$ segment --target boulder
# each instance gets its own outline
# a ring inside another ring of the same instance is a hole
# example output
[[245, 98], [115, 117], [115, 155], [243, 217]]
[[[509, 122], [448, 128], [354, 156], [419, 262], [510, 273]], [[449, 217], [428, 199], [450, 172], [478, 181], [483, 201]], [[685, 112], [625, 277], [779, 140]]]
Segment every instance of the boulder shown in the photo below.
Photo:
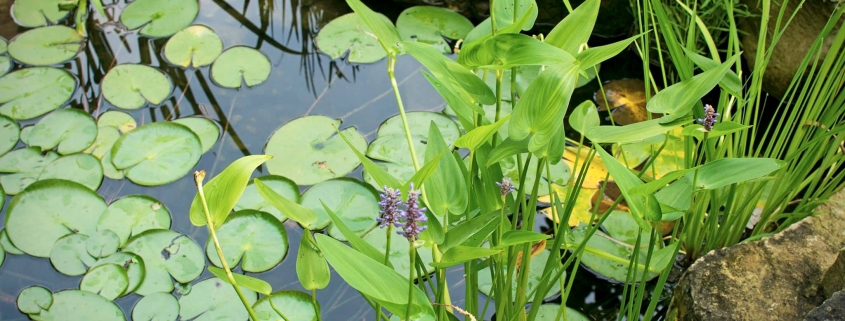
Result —
[[814, 309], [806, 316], [805, 321], [838, 321], [845, 320], [845, 291], [840, 291], [835, 293], [820, 306]]
[[[826, 298], [831, 298], [835, 292], [845, 290], [845, 246], [840, 251], [838, 257], [832, 266], [826, 271], [824, 276], [822, 279], [822, 289]], [[845, 319], [845, 315], [843, 315], [843, 319]]]
[[830, 201], [816, 209], [817, 215], [811, 216], [770, 237], [713, 251], [700, 258], [684, 273], [675, 289], [672, 304], [678, 320], [802, 320], [808, 312], [822, 304], [825, 299], [821, 285], [823, 275], [833, 264], [845, 242], [845, 204], [845, 189], [833, 196]]

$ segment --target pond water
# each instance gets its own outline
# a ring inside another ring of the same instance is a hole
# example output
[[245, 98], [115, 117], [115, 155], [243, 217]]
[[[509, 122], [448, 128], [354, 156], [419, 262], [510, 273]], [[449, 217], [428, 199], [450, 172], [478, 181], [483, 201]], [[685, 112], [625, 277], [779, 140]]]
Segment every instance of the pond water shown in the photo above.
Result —
[[[373, 140], [380, 123], [397, 113], [396, 104], [386, 72], [386, 60], [366, 65], [351, 64], [319, 53], [313, 41], [319, 28], [331, 20], [351, 11], [343, 1], [333, 0], [298, 1], [294, 0], [201, 0], [199, 14], [194, 23], [209, 26], [221, 37], [225, 48], [240, 45], [256, 48], [268, 57], [272, 66], [270, 77], [258, 86], [236, 90], [218, 87], [209, 79], [209, 67], [185, 70], [165, 63], [161, 54], [166, 39], [152, 40], [119, 30], [104, 21], [89, 21], [88, 27], [91, 46], [86, 48], [74, 59], [60, 66], [73, 74], [81, 84], [70, 102], [71, 107], [83, 110], [95, 117], [115, 107], [101, 97], [99, 84], [107, 70], [115, 64], [138, 63], [161, 69], [171, 78], [175, 88], [172, 94], [159, 106], [128, 111], [140, 126], [147, 123], [193, 116], [202, 116], [217, 121], [223, 130], [219, 140], [191, 171], [205, 169], [211, 178], [240, 156], [263, 153], [269, 137], [283, 124], [305, 115], [322, 115], [342, 120], [342, 128], [353, 126], [369, 141]], [[27, 316], [19, 311], [15, 304], [18, 293], [27, 286], [40, 285], [54, 291], [78, 288], [81, 277], [68, 277], [56, 271], [48, 259], [22, 255], [7, 255], [0, 271], [0, 320], [28, 320]], [[105, 179], [97, 192], [109, 203], [126, 195], [143, 194], [155, 198], [171, 212], [172, 229], [188, 236], [202, 246], [208, 238], [206, 227], [192, 226], [187, 214], [196, 191], [191, 174], [172, 183], [155, 187], [139, 186], [127, 180]], [[568, 305], [600, 320], [616, 318], [622, 287], [597, 277], [588, 271], [579, 271], [575, 288], [568, 298]], [[329, 286], [316, 292], [325, 320], [371, 320], [374, 313], [357, 292], [334, 273]], [[446, 105], [420, 72], [421, 66], [409, 56], [403, 56], [397, 63], [396, 77], [408, 111], [442, 111]], [[295, 273], [296, 251], [303, 229], [290, 219], [285, 224], [290, 251], [280, 265], [256, 276], [269, 282], [275, 290], [302, 290]], [[604, 79], [638, 77], [640, 62], [631, 59], [631, 54], [605, 63], [601, 75]], [[0, 0], [0, 35], [9, 40], [26, 29], [10, 24], [9, 10], [12, 0]], [[463, 306], [462, 268], [449, 270], [448, 277], [454, 305]], [[132, 294], [115, 301], [128, 316], [140, 296]], [[370, 4], [379, 11], [393, 18], [402, 9], [391, 3]], [[589, 99], [598, 85], [590, 84], [575, 92], [583, 99]], [[125, 4], [120, 0], [115, 7], [107, 8], [114, 16]], [[360, 167], [348, 175], [361, 180]], [[36, 123], [38, 119], [19, 122], [21, 127]], [[11, 195], [6, 200], [1, 217], [5, 217]], [[212, 276], [206, 270], [197, 281]], [[266, 167], [260, 167], [257, 176], [266, 174]], [[548, 228], [548, 222], [541, 222], [539, 228]], [[482, 303], [487, 298], [479, 294]], [[17, 148], [26, 146], [19, 142]]]

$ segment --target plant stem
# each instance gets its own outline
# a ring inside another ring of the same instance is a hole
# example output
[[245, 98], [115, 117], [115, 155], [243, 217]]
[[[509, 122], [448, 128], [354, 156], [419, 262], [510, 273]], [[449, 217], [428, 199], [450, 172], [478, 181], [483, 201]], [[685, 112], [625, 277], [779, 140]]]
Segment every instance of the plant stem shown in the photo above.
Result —
[[[391, 243], [392, 231], [393, 225], [389, 223], [386, 230], [386, 247], [384, 260], [382, 265], [388, 266], [390, 249], [391, 247]], [[376, 321], [380, 320], [379, 312], [381, 312], [381, 304], [377, 302], [375, 306], [376, 314]]]
[[198, 190], [198, 194], [202, 203], [207, 222], [207, 227], [216, 249], [219, 259], [225, 271], [230, 283], [238, 295], [241, 301], [248, 313], [251, 319], [255, 321], [259, 320], [248, 301], [246, 297], [241, 290], [234, 278], [226, 260], [215, 231], [214, 223], [210, 215], [210, 213], [204, 193], [202, 183], [205, 176], [205, 170], [199, 171], [194, 174], [196, 186]]
[[406, 310], [405, 320], [410, 320], [411, 307], [413, 300], [414, 278], [416, 255], [416, 248], [413, 241], [409, 240], [409, 245], [410, 265], [409, 272], [410, 270], [409, 283], [409, 287], [408, 296], [409, 296], [407, 305]]
[[402, 120], [404, 132], [406, 137], [415, 171], [419, 171], [420, 167], [417, 157], [406, 115], [404, 107], [395, 77], [395, 66], [396, 58], [394, 54], [388, 54], [388, 73], [394, 93], [396, 98], [401, 120]]
[[[315, 311], [316, 315], [318, 321], [322, 321], [321, 314], [321, 310], [317, 301], [316, 296], [316, 289], [312, 289], [311, 291], [312, 293], [311, 298], [312, 296], [312, 303], [314, 306]], [[378, 318], [378, 314], [376, 314], [377, 319]]]

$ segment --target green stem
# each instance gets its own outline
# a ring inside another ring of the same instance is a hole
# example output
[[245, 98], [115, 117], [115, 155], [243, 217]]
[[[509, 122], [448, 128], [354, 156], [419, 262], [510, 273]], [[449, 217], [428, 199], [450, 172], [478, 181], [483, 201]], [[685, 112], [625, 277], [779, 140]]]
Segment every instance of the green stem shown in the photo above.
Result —
[[[391, 247], [391, 243], [392, 231], [393, 225], [388, 224], [386, 231], [386, 247], [383, 265], [388, 266], [390, 249]], [[376, 303], [375, 307], [376, 313], [376, 321], [378, 321], [380, 317], [378, 312], [381, 312], [381, 305], [380, 303]]]
[[75, 17], [76, 28], [79, 35], [84, 38], [87, 37], [86, 22], [88, 14], [88, 7], [87, 0], [80, 0], [78, 4], [76, 12]]
[[415, 171], [419, 171], [420, 167], [417, 157], [406, 115], [404, 107], [395, 77], [395, 72], [394, 74], [396, 58], [394, 54], [388, 54], [388, 73], [397, 102], [397, 104], [403, 125], [404, 132], [406, 137]]
[[405, 320], [410, 320], [410, 316], [413, 299], [414, 279], [415, 269], [414, 269], [416, 257], [416, 248], [413, 241], [409, 239], [410, 270], [409, 268], [409, 287], [408, 296], [409, 296], [407, 305], [406, 310]]
[[[318, 321], [322, 321], [321, 314], [321, 310], [317, 301], [316, 296], [316, 289], [312, 289], [311, 291], [312, 293], [311, 298], [312, 296], [312, 303], [314, 307], [316, 315]], [[378, 319], [378, 314], [376, 314], [376, 315]]]

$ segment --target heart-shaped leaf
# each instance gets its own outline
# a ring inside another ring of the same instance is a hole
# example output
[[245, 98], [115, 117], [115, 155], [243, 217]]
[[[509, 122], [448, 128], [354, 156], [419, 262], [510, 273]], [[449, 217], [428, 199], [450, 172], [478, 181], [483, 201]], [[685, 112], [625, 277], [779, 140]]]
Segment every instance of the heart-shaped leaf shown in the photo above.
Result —
[[172, 84], [166, 75], [157, 69], [145, 65], [129, 64], [122, 64], [114, 67], [107, 73], [102, 82], [102, 89], [104, 97], [112, 104], [120, 108], [127, 109], [137, 109], [143, 107], [148, 102], [153, 105], [158, 105], [171, 94], [172, 88]]
[[18, 25], [30, 28], [44, 26], [57, 23], [68, 15], [69, 11], [60, 9], [59, 5], [63, 0], [15, 0], [11, 12], [13, 17]]
[[157, 320], [177, 320], [179, 315], [180, 306], [177, 300], [171, 293], [155, 293], [144, 297], [136, 303], [132, 310], [132, 320], [150, 321]]
[[59, 107], [69, 100], [76, 88], [76, 80], [66, 71], [56, 68], [40, 67], [17, 70], [0, 78], [0, 104], [4, 104], [0, 108], [0, 114], [4, 115], [17, 120], [26, 120], [38, 117]]
[[415, 41], [431, 45], [443, 53], [451, 54], [452, 50], [443, 37], [455, 40], [465, 38], [468, 33], [473, 29], [473, 24], [464, 16], [454, 11], [444, 8], [429, 6], [416, 6], [404, 10], [399, 16], [396, 23], [396, 28], [403, 40]]
[[171, 225], [171, 217], [168, 209], [157, 200], [151, 197], [144, 195], [127, 195], [111, 203], [99, 218], [97, 228], [99, 231], [108, 230], [114, 232], [118, 237], [120, 246], [124, 246], [132, 236], [140, 234], [145, 231], [155, 229], [169, 229]]
[[86, 246], [89, 236], [81, 234], [71, 234], [61, 238], [55, 242], [50, 253], [50, 261], [55, 269], [61, 273], [71, 276], [76, 276], [85, 274], [88, 269], [97, 259], [93, 257], [87, 252]]
[[77, 182], [95, 191], [99, 188], [103, 180], [103, 170], [99, 160], [88, 154], [74, 154], [60, 157], [44, 167], [37, 180], [60, 179]]
[[104, 264], [115, 264], [122, 267], [126, 272], [129, 282], [127, 288], [120, 296], [124, 296], [136, 290], [144, 279], [146, 272], [143, 259], [139, 256], [133, 253], [127, 252], [118, 252], [98, 260], [90, 267], [92, 269]]
[[122, 321], [126, 319], [123, 312], [116, 304], [97, 294], [85, 291], [77, 290], [64, 290], [53, 294], [53, 301], [48, 310], [42, 312], [37, 316], [41, 320], [83, 320]]
[[23, 63], [36, 66], [45, 66], [57, 64], [64, 62], [76, 56], [80, 50], [82, 46], [83, 39], [77, 31], [69, 27], [60, 25], [56, 25], [31, 30], [17, 36], [8, 44], [8, 52], [12, 58]]
[[[334, 19], [324, 26], [319, 32], [315, 41], [320, 51], [328, 55], [333, 59], [339, 58], [349, 51], [347, 60], [352, 63], [372, 63], [380, 60], [388, 55], [381, 46], [376, 37], [365, 23], [357, 14], [353, 12]], [[379, 19], [390, 20], [379, 13]]]
[[40, 286], [33, 286], [23, 289], [18, 295], [16, 303], [20, 311], [29, 314], [39, 314], [44, 310], [49, 309], [53, 302], [53, 294], [47, 289]]
[[320, 308], [314, 306], [314, 301], [309, 294], [297, 291], [289, 290], [275, 292], [258, 300], [253, 307], [256, 314], [261, 321], [278, 320], [282, 319], [281, 312], [287, 320], [318, 320], [317, 312]]
[[129, 29], [136, 29], [143, 26], [140, 32], [143, 35], [154, 38], [168, 37], [176, 33], [191, 24], [198, 14], [199, 8], [197, 0], [137, 0], [130, 3], [121, 13], [120, 18], [120, 22]]
[[[254, 181], [250, 181], [234, 208], [235, 211], [239, 211], [249, 209], [268, 213], [274, 216], [281, 222], [287, 221], [288, 217], [261, 196]], [[294, 182], [282, 176], [269, 175], [256, 178], [265, 184], [277, 193], [290, 200], [296, 203], [300, 202], [299, 188]]]
[[[225, 282], [215, 277], [213, 277], [196, 283], [190, 292], [179, 299], [180, 313], [181, 320], [194, 320], [198, 321], [209, 320], [246, 320], [248, 315], [246, 310], [233, 287], [225, 284]], [[242, 287], [241, 290], [245, 296], [249, 304], [254, 304], [257, 298], [256, 293], [251, 290]]]
[[146, 274], [142, 282], [135, 292], [141, 295], [146, 295], [157, 292], [171, 292], [174, 288], [173, 280], [182, 283], [187, 283], [199, 277], [203, 271], [205, 264], [202, 250], [193, 240], [186, 236], [170, 230], [149, 230], [131, 238], [123, 250], [140, 256], [143, 260]]
[[80, 283], [80, 290], [98, 294], [109, 300], [114, 300], [121, 296], [128, 287], [129, 281], [126, 271], [120, 266], [116, 264], [103, 264], [90, 270], [82, 279]]
[[201, 117], [187, 117], [173, 120], [173, 122], [186, 126], [194, 132], [200, 140], [203, 154], [209, 151], [216, 143], [220, 135], [220, 129], [215, 122], [209, 119]]
[[112, 162], [118, 170], [124, 170], [126, 177], [138, 184], [148, 186], [163, 185], [174, 181], [186, 175], [198, 162], [202, 153], [200, 140], [188, 127], [171, 122], [159, 122], [148, 124], [131, 131], [116, 141], [111, 152]]
[[261, 52], [253, 48], [242, 46], [235, 46], [224, 51], [214, 62], [211, 68], [211, 78], [221, 87], [237, 89], [245, 83], [247, 87], [253, 87], [263, 82], [270, 76], [271, 66], [269, 59]]
[[[219, 228], [216, 233], [229, 267], [235, 267], [241, 262], [241, 268], [247, 272], [264, 272], [278, 265], [287, 254], [288, 246], [287, 234], [283, 225], [271, 215], [266, 213], [252, 210], [243, 210], [229, 215], [227, 219]], [[216, 266], [222, 266], [213, 241], [209, 238], [205, 248], [210, 262]]]
[[[376, 219], [379, 209], [377, 192], [369, 186], [357, 180], [346, 178], [341, 178], [325, 181], [311, 187], [303, 194], [301, 204], [313, 210], [318, 216], [317, 222], [307, 228], [314, 230], [323, 229], [331, 223], [330, 218], [321, 204], [321, 202], [328, 206], [344, 223], [348, 227], [359, 236], [363, 235], [376, 225]], [[340, 240], [345, 240], [344, 236], [334, 225], [328, 228], [329, 235]]]
[[178, 32], [169, 39], [164, 48], [164, 57], [172, 64], [184, 67], [189, 67], [197, 68], [211, 64], [222, 52], [223, 44], [219, 36], [211, 29], [202, 25], [192, 25]]
[[40, 120], [34, 126], [27, 136], [25, 143], [31, 146], [41, 147], [42, 151], [50, 150], [57, 147], [57, 153], [65, 155], [81, 152], [93, 144], [97, 136], [97, 126], [93, 119], [90, 115], [80, 109], [66, 108], [52, 112]]

